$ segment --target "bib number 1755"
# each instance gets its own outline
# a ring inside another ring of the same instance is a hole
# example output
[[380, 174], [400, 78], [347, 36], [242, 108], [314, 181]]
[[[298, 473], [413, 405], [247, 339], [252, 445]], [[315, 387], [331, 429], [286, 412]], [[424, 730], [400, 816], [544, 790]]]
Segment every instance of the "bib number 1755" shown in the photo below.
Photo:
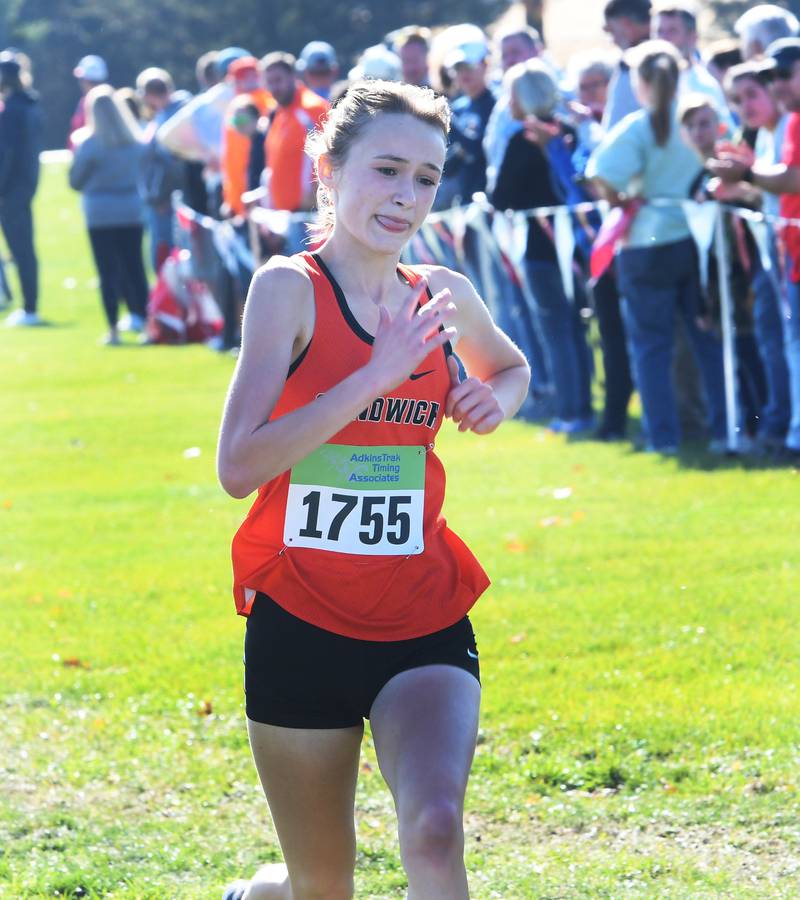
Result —
[[407, 544], [411, 529], [410, 507], [412, 502], [412, 496], [389, 496], [379, 495], [359, 496], [351, 494], [335, 493], [330, 494], [330, 502], [340, 507], [330, 519], [326, 534], [319, 528], [321, 491], [310, 491], [301, 502], [307, 509], [307, 518], [305, 526], [299, 530], [299, 536], [316, 539], [325, 538], [330, 541], [340, 541], [342, 527], [355, 510], [358, 521], [358, 537], [361, 543], [368, 545], [378, 545], [384, 537], [391, 545], [400, 546]]
[[284, 542], [289, 547], [304, 547], [358, 555], [408, 555], [423, 552], [424, 474], [424, 448], [360, 448], [323, 445], [309, 465], [305, 461], [293, 469], [290, 477], [284, 526]]

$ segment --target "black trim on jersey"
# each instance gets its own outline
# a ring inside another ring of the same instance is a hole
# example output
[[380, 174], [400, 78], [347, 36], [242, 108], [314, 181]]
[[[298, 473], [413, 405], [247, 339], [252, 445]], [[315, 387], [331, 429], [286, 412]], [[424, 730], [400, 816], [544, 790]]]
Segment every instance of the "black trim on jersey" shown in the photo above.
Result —
[[[445, 357], [445, 361], [451, 355], [455, 355], [451, 344], [448, 340], [443, 346], [443, 350]], [[433, 299], [433, 295], [429, 285], [426, 282], [426, 293], [429, 301]], [[411, 284], [402, 271], [398, 272], [407, 284]], [[444, 330], [444, 326], [440, 324], [439, 329], [440, 331]]]
[[[445, 361], [451, 355], [455, 355], [451, 344], [448, 340], [443, 346], [443, 350], [445, 357]], [[426, 293], [429, 301], [433, 299], [433, 295], [429, 285], [426, 282]], [[399, 272], [409, 286], [410, 283], [404, 274]], [[439, 329], [440, 331], [444, 330], [444, 326], [440, 324]]]
[[[347, 303], [344, 293], [333, 275], [318, 253], [312, 253], [312, 257], [319, 266], [322, 272], [330, 283], [340, 309], [345, 320], [356, 336], [371, 346], [374, 342], [374, 336], [370, 335], [360, 324], [354, 316]], [[445, 360], [454, 352], [448, 340], [443, 346]], [[433, 298], [430, 286], [426, 283], [426, 293], [429, 301]], [[411, 284], [402, 271], [398, 270], [401, 276], [407, 284]], [[439, 329], [444, 331], [444, 326], [440, 324]]]
[[306, 356], [311, 345], [311, 339], [309, 341], [299, 355], [291, 364], [288, 370], [287, 379], [296, 371]]
[[342, 290], [335, 278], [319, 255], [315, 253], [311, 256], [319, 266], [321, 270], [330, 283], [342, 314], [349, 327], [361, 340], [370, 345], [374, 344], [374, 337], [367, 332], [360, 324], [354, 316], [347, 303], [346, 299]]

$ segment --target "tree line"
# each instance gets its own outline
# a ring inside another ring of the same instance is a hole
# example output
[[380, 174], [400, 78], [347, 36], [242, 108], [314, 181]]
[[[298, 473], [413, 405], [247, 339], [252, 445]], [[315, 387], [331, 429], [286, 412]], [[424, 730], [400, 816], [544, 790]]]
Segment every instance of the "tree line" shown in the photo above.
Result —
[[206, 0], [67, 0], [0, 0], [0, 45], [18, 47], [32, 59], [36, 91], [40, 94], [45, 126], [45, 147], [64, 147], [71, 116], [80, 94], [71, 72], [79, 59], [90, 52], [101, 55], [108, 63], [111, 83], [117, 86], [132, 85], [139, 70], [156, 64], [169, 70], [178, 86], [195, 91], [194, 65], [197, 58], [206, 51], [232, 45], [241, 46], [260, 56], [271, 50], [284, 50], [297, 54], [309, 40], [326, 39], [336, 48], [344, 74], [362, 49], [381, 40], [386, 33], [410, 23], [433, 26], [469, 21], [485, 26], [507, 7], [505, 0], [398, 0], [391, 3], [357, 0], [353, 3], [332, 3], [328, 0], [225, 0], [221, 3]]

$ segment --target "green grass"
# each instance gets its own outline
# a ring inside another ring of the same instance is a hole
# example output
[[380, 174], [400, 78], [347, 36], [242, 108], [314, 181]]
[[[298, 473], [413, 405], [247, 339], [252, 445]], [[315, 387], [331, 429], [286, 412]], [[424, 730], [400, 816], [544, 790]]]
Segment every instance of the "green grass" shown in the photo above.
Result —
[[[628, 446], [565, 441], [537, 428], [513, 422], [488, 440], [459, 435], [445, 426], [438, 448], [449, 469], [447, 517], [483, 561], [495, 584], [474, 610], [484, 677], [483, 724], [467, 803], [467, 859], [475, 898], [792, 898], [800, 896], [800, 615], [800, 482], [795, 470], [750, 467], [693, 453], [671, 461], [632, 452]], [[100, 348], [103, 321], [77, 201], [64, 187], [64, 169], [47, 168], [36, 212], [43, 275], [42, 312], [54, 327], [0, 332], [2, 468], [0, 478], [0, 674], [0, 897], [216, 898], [224, 882], [280, 855], [247, 747], [242, 708], [241, 627], [230, 596], [229, 540], [248, 506], [223, 495], [212, 471], [216, 428], [233, 360], [201, 348]], [[367, 734], [358, 797], [358, 897], [402, 897], [404, 888], [390, 803]]]

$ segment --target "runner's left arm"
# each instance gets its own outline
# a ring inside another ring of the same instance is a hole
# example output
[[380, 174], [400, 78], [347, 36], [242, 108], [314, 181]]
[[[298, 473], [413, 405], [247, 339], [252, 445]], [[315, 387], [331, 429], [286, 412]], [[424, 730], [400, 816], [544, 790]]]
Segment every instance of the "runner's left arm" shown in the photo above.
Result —
[[513, 417], [522, 404], [527, 394], [531, 371], [524, 355], [493, 321], [485, 305], [472, 284], [466, 277], [447, 269], [432, 266], [427, 275], [433, 294], [446, 288], [451, 291], [456, 310], [452, 322], [458, 332], [457, 351], [469, 377], [459, 383], [456, 363], [452, 358], [448, 361], [453, 386], [448, 396], [445, 411], [459, 427], [460, 431], [471, 430], [479, 434], [487, 434], [495, 430], [505, 419]]

